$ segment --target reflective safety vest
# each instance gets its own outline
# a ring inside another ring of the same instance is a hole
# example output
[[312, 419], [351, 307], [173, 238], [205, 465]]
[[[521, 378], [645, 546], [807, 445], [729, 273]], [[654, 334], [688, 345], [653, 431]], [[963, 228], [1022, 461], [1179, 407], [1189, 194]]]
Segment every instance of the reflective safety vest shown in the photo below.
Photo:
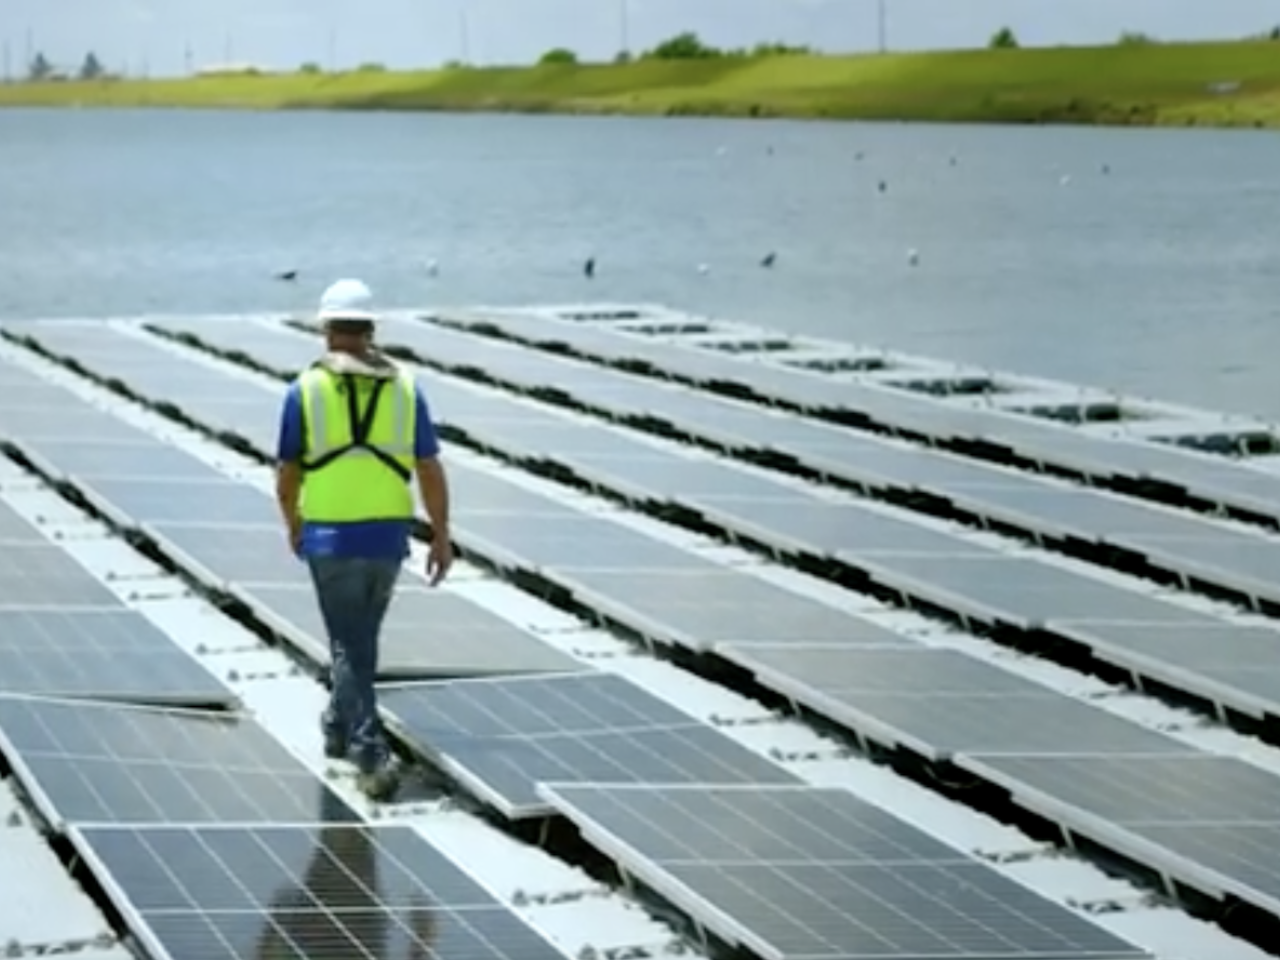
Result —
[[303, 522], [338, 523], [411, 518], [414, 514], [413, 494], [408, 483], [413, 474], [416, 409], [416, 389], [413, 379], [402, 374], [388, 379], [337, 373], [316, 366], [302, 374], [299, 381], [305, 441], [300, 512]]

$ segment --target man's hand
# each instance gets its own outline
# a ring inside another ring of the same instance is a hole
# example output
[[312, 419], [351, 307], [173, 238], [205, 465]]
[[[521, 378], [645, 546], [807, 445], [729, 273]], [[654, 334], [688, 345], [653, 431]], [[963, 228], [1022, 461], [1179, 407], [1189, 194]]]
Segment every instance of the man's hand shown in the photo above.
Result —
[[431, 585], [436, 586], [444, 580], [452, 565], [454, 557], [452, 544], [447, 533], [438, 533], [433, 536], [430, 546], [426, 564], [426, 573]]

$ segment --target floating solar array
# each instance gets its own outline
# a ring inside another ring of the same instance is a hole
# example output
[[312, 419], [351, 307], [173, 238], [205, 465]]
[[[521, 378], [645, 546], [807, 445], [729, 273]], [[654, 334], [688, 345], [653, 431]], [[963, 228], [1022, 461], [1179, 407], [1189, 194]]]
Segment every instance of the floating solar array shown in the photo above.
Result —
[[538, 793], [539, 784], [600, 782], [625, 783], [746, 784], [799, 783], [793, 775], [721, 733], [620, 677], [593, 671], [566, 675], [421, 684], [383, 688], [379, 701], [402, 737], [436, 759], [474, 793], [512, 820], [547, 815], [553, 811]]
[[913, 960], [919, 958], [1114, 960], [1147, 955], [1084, 919], [843, 790], [760, 786], [744, 789], [701, 787], [587, 785], [544, 787], [545, 796], [581, 829], [587, 840], [616, 859], [623, 868], [696, 917], [721, 938], [768, 960]]
[[1280, 477], [1205, 456], [1153, 444], [1086, 434], [1078, 430], [999, 411], [960, 407], [922, 396], [846, 379], [831, 380], [775, 365], [744, 362], [731, 356], [687, 349], [682, 344], [622, 334], [601, 325], [558, 321], [547, 316], [494, 311], [456, 320], [465, 326], [498, 328], [505, 335], [528, 344], [565, 346], [583, 355], [606, 361], [646, 362], [657, 371], [700, 385], [730, 384], [757, 395], [814, 410], [833, 410], [860, 417], [868, 424], [940, 442], [979, 440], [1033, 462], [1074, 470], [1103, 479], [1157, 480], [1164, 485], [1180, 487], [1190, 496], [1272, 517], [1280, 517]]
[[352, 822], [356, 815], [329, 795], [329, 788], [257, 723], [243, 716], [31, 698], [0, 697], [0, 748], [44, 816], [58, 829], [77, 823], [313, 823], [322, 820], [322, 809], [332, 818]]
[[[799, 865], [760, 842], [778, 830], [760, 827], [756, 807], [736, 815], [739, 798], [782, 795], [768, 784], [793, 780], [785, 771], [615, 676], [578, 670], [575, 674], [389, 686], [382, 704], [404, 735], [513, 818], [545, 813], [549, 803], [588, 828], [588, 835], [717, 931], [767, 957], [1128, 957], [1139, 953], [955, 851], [921, 852], [913, 839], [895, 841], [903, 858], [879, 846], [847, 856], [836, 843]], [[1014, 790], [1029, 808], [1092, 828], [1089, 809], [1068, 793], [1041, 796], [1033, 781], [1077, 762], [1088, 777], [1111, 761], [1141, 769], [1218, 759], [957, 653], [920, 648], [904, 636], [477, 469], [451, 465], [459, 500], [455, 523], [463, 545], [568, 586], [589, 605], [656, 639], [720, 653], [790, 697], [871, 736], [962, 765]], [[870, 507], [840, 516], [799, 500], [797, 488], [706, 461], [681, 458], [609, 430], [591, 431], [526, 403], [432, 382], [431, 394], [500, 437], [604, 464], [623, 461], [672, 500], [680, 485], [767, 531], [793, 514], [793, 539], [841, 547], [832, 526], [856, 543], [859, 558], [878, 576], [960, 612], [1026, 627], [1041, 627], [1118, 651], [1116, 661], [1159, 665], [1188, 689], [1212, 688], [1254, 706], [1262, 681], [1227, 677], [1229, 658], [1214, 665], [1195, 644], [1195, 632], [1250, 655], [1255, 677], [1269, 676], [1265, 630], [1246, 629], [1052, 566], [1004, 555]], [[300, 634], [314, 632], [314, 610], [304, 613], [305, 581], [288, 580], [277, 526], [245, 519], [239, 494], [228, 494], [227, 514], [175, 516], [104, 471], [95, 494], [127, 511], [156, 511], [147, 528], [192, 563]], [[183, 354], [132, 339], [129, 371], [198, 419], [224, 411], [212, 367], [201, 365], [200, 388], [183, 392]], [[1183, 863], [1169, 846], [1143, 848], [1173, 876], [1203, 887], [1221, 874], [1248, 901], [1273, 910], [1237, 844], [1237, 872], [1220, 855]], [[120, 377], [113, 331], [105, 338], [66, 334], [62, 348], [101, 373]], [[200, 336], [269, 342], [278, 367], [315, 349], [308, 337], [210, 328]], [[279, 392], [225, 374], [223, 391], [273, 426]], [[187, 474], [157, 482], [153, 496], [211, 496], [225, 492], [212, 478]], [[873, 811], [839, 814], [836, 835], [865, 838]], [[744, 856], [705, 853], [696, 838], [732, 839], [742, 829]], [[1253, 819], [1256, 789], [1214, 821], [1248, 826]], [[442, 594], [405, 591], [424, 619]], [[1134, 831], [1117, 824], [1100, 839], [1134, 843]], [[682, 806], [667, 795], [713, 798], [712, 807]], [[912, 829], [890, 817], [893, 825], [871, 831], [904, 838]], [[127, 824], [102, 800], [98, 820]], [[1156, 639], [1171, 626], [1168, 663]], [[1235, 765], [1222, 774], [1247, 792]], [[256, 893], [245, 909], [258, 911], [265, 899]], [[67, 786], [62, 803], [84, 802]], [[694, 854], [670, 855], [671, 842]], [[824, 815], [805, 807], [810, 824]], [[746, 420], [729, 424], [747, 436]], [[786, 443], [783, 427], [769, 442]], [[250, 543], [254, 559], [233, 542]]]
[[[855, 501], [833, 503], [790, 484], [741, 470], [729, 462], [692, 458], [623, 433], [591, 427], [553, 410], [432, 379], [430, 395], [444, 398], [443, 410], [467, 408], [467, 397], [485, 397], [486, 408], [477, 419], [454, 423], [484, 443], [534, 459], [554, 459], [583, 476], [636, 498], [676, 501], [739, 533], [784, 549], [831, 557], [868, 571], [886, 584], [974, 619], [1030, 629], [1049, 627], [1089, 647], [1105, 660], [1249, 713], [1280, 711], [1280, 691], [1268, 673], [1200, 669], [1193, 651], [1169, 647], [1162, 657], [1146, 639], [1166, 624], [1214, 630], [1222, 621], [1028, 556], [1015, 557]], [[555, 575], [591, 604], [664, 640], [699, 649], [724, 641], [837, 642], [853, 630], [807, 603], [802, 617], [784, 591], [763, 589], [752, 602], [740, 576], [612, 523], [538, 505], [551, 502], [531, 494], [519, 497], [520, 517], [461, 515], [460, 529], [482, 553]], [[1273, 560], [1280, 563], [1280, 541], [1152, 505], [1051, 482], [960, 458], [752, 410], [746, 416], [758, 434], [765, 421], [794, 432], [793, 446], [815, 431], [823, 441], [813, 447], [846, 460], [864, 479], [957, 497], [972, 508], [976, 497], [996, 502], [1007, 493], [1017, 507], [991, 515], [1055, 533], [1123, 542], [1191, 572], [1201, 570], [1193, 556], [1212, 553], [1221, 560], [1217, 580], [1248, 592], [1273, 593], [1280, 574], [1264, 586]], [[431, 355], [499, 364], [505, 373], [571, 391], [584, 383], [622, 381], [626, 391], [644, 395], [662, 387], [501, 343], [407, 321], [387, 321], [391, 336], [422, 347], [431, 339]], [[314, 347], [306, 336], [277, 329], [272, 338], [272, 357], [298, 367]], [[678, 403], [711, 405], [703, 419], [711, 429], [722, 423], [726, 401], [670, 389]], [[247, 339], [243, 331], [215, 326], [193, 332], [224, 348]], [[1127, 645], [1112, 623], [1143, 624]], [[1263, 662], [1280, 662], [1279, 643]], [[562, 376], [565, 362], [576, 374]]]
[[564, 956], [412, 828], [392, 826], [331, 825], [82, 827], [73, 832], [73, 841], [93, 871], [110, 879], [106, 890], [153, 960], [260, 960], [286, 957], [319, 960], [394, 958], [482, 960], [564, 960]]

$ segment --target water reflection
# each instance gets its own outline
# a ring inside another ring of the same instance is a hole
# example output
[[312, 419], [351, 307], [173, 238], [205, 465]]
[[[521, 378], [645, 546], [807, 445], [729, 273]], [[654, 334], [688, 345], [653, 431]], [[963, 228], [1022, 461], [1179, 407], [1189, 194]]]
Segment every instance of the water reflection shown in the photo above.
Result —
[[314, 851], [298, 885], [287, 886], [272, 900], [268, 921], [259, 938], [255, 955], [258, 960], [428, 960], [437, 956], [433, 948], [438, 932], [437, 910], [420, 887], [398, 898], [380, 891], [379, 852], [374, 828], [334, 823], [335, 811], [329, 808], [343, 804], [327, 789], [322, 807], [323, 819], [330, 824], [319, 831]]

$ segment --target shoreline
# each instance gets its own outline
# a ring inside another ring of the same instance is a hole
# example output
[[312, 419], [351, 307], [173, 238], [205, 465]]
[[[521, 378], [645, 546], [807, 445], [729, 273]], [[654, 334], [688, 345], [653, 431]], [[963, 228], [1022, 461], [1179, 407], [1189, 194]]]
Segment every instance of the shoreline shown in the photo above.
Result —
[[448, 112], [1021, 124], [1065, 124], [1132, 127], [1280, 128], [1280, 42], [1254, 42], [964, 51], [890, 55], [729, 57], [700, 60], [647, 60], [615, 65], [556, 64], [529, 67], [453, 68], [408, 73], [367, 69], [341, 73], [221, 73], [178, 79], [70, 80], [0, 84], [0, 107], [139, 108]]

